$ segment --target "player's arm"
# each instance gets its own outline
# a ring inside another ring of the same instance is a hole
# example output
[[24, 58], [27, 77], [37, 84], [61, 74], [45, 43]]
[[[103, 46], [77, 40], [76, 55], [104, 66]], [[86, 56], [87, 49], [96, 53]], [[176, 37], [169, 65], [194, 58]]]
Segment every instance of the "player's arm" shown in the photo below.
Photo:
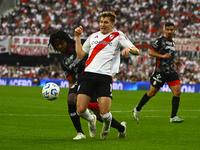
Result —
[[171, 54], [169, 53], [163, 54], [165, 55], [161, 54], [160, 54], [154, 51], [156, 50], [152, 49], [149, 51], [149, 55], [153, 57], [160, 58], [167, 58], [171, 57]]
[[82, 26], [80, 26], [76, 28], [75, 31], [76, 42], [75, 45], [77, 56], [77, 58], [81, 59], [82, 58], [86, 56], [87, 54], [84, 50], [83, 52], [81, 40], [81, 35], [83, 31], [83, 30]]
[[122, 50], [122, 56], [125, 56], [129, 54], [127, 53], [129, 53], [133, 55], [139, 55], [139, 49], [138, 49], [134, 46], [130, 48], [126, 48]]

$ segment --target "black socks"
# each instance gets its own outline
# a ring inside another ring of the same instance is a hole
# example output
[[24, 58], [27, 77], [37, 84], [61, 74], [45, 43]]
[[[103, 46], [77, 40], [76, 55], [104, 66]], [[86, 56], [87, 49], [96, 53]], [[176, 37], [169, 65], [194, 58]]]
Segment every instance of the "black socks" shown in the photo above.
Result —
[[172, 101], [172, 111], [171, 118], [175, 117], [177, 113], [179, 106], [180, 97], [177, 97], [173, 96]]
[[77, 115], [77, 111], [76, 104], [68, 104], [68, 108], [69, 114], [74, 126], [78, 133], [79, 132], [80, 132], [84, 134], [82, 130], [81, 123], [80, 122], [80, 118], [78, 114]]
[[140, 111], [145, 104], [147, 103], [150, 98], [147, 96], [147, 93], [145, 93], [141, 100], [136, 108], [137, 111]]
[[111, 127], [116, 128], [119, 132], [123, 132], [125, 128], [123, 127], [125, 126], [123, 126], [113, 118], [112, 117], [111, 126]]

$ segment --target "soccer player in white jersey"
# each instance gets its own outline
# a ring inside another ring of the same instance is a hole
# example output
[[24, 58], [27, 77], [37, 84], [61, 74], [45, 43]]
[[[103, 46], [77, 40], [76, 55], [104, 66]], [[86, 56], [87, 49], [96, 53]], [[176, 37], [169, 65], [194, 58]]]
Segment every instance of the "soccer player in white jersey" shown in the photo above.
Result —
[[[88, 54], [88, 58], [86, 62], [86, 66], [84, 72], [80, 77], [78, 81], [79, 87], [78, 86], [77, 108], [77, 112], [80, 116], [88, 121], [89, 129], [90, 133], [94, 133], [94, 137], [96, 133], [96, 124], [95, 120], [89, 112], [87, 108], [89, 102], [94, 92], [96, 92], [97, 97], [99, 102], [100, 112], [103, 122], [103, 127], [100, 136], [101, 139], [105, 139], [109, 133], [110, 129], [111, 119], [112, 121], [112, 115], [110, 111], [112, 96], [112, 77], [117, 73], [119, 69], [120, 59], [120, 48], [123, 48], [122, 55], [126, 55], [130, 53], [134, 55], [139, 55], [139, 51], [127, 37], [121, 31], [113, 30], [116, 18], [115, 14], [111, 12], [107, 11], [100, 13], [100, 31], [97, 32], [90, 35], [83, 45], [81, 43], [81, 34], [83, 30], [82, 26], [80, 26], [75, 29], [76, 43], [76, 50], [78, 58], [82, 58]], [[120, 123], [125, 127], [123, 132], [119, 132], [118, 135], [119, 138], [125, 138], [126, 134], [126, 122]]]

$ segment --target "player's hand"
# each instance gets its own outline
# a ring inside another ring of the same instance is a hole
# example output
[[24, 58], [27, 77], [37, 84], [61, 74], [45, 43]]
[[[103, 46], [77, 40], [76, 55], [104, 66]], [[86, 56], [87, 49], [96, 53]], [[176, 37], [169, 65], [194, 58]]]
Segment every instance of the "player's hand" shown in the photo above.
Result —
[[83, 31], [83, 27], [81, 26], [80, 26], [76, 28], [75, 31], [75, 36], [81, 36], [81, 35]]
[[126, 48], [122, 50], [122, 56], [127, 56], [130, 50], [130, 48]]
[[167, 53], [163, 55], [163, 58], [167, 58], [171, 57], [171, 54], [169, 53]]
[[175, 61], [175, 65], [180, 68], [181, 66], [182, 68], [183, 63], [180, 61]]

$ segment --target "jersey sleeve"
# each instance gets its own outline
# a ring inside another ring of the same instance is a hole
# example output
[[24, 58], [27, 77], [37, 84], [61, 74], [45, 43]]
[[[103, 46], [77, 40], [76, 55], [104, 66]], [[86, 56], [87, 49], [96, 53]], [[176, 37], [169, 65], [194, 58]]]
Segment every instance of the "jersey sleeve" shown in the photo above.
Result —
[[152, 49], [156, 52], [158, 52], [160, 50], [161, 44], [161, 39], [157, 39], [153, 44], [151, 48]]
[[119, 38], [120, 44], [123, 48], [125, 48], [129, 47], [130, 48], [134, 46], [135, 47], [133, 44], [123, 32], [119, 31], [119, 33], [120, 37], [119, 35], [120, 40]]
[[90, 44], [90, 39], [89, 41], [90, 37], [88, 37], [86, 41], [84, 43], [82, 47], [83, 51], [87, 53], [88, 54], [90, 50], [91, 45]]

